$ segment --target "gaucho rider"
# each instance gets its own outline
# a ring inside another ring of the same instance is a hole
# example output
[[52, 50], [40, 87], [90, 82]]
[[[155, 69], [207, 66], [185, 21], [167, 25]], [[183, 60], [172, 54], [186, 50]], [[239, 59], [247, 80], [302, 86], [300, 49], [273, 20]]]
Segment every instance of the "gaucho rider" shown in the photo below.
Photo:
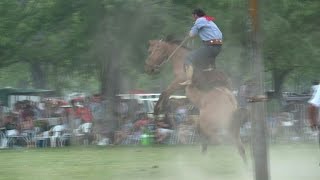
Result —
[[214, 18], [206, 15], [206, 13], [201, 9], [195, 9], [192, 13], [192, 15], [195, 20], [195, 22], [189, 33], [189, 38], [196, 37], [194, 36], [199, 35], [200, 39], [203, 41], [203, 45], [199, 48], [195, 50], [191, 51], [191, 52], [187, 57], [185, 61], [185, 65], [187, 80], [179, 85], [189, 85], [192, 83], [192, 79], [193, 71], [194, 67], [204, 71], [209, 71], [215, 68], [215, 59], [221, 50], [222, 42], [222, 33], [216, 24], [213, 22]]

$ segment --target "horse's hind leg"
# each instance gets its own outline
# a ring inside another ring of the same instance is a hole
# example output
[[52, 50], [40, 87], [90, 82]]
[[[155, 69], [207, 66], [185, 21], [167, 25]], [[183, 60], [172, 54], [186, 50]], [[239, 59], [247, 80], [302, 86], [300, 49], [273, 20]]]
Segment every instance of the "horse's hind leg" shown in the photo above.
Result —
[[236, 129], [231, 129], [230, 131], [231, 137], [233, 144], [235, 144], [237, 148], [239, 153], [245, 164], [247, 164], [247, 160], [246, 155], [245, 148], [241, 140], [240, 135], [240, 127], [238, 130], [238, 128]]
[[245, 150], [244, 146], [240, 137], [240, 130], [242, 125], [246, 120], [247, 122], [248, 114], [247, 109], [244, 109], [240, 108], [235, 112], [233, 121], [232, 122], [229, 131], [229, 133], [233, 142], [236, 146], [241, 157], [246, 164], [247, 164], [247, 162]]
[[199, 124], [197, 127], [197, 129], [200, 137], [201, 147], [201, 152], [202, 154], [206, 154], [207, 152], [207, 151], [209, 140], [208, 136], [204, 134], [206, 133], [203, 132], [203, 129], [202, 131]]
[[240, 138], [236, 138], [238, 139], [235, 139], [235, 143], [237, 147], [239, 153], [245, 164], [247, 164], [247, 161], [245, 149], [243, 143], [242, 143]]
[[201, 140], [201, 150], [202, 154], [207, 154], [208, 141], [208, 137], [204, 135], [202, 135], [202, 138], [200, 134]]

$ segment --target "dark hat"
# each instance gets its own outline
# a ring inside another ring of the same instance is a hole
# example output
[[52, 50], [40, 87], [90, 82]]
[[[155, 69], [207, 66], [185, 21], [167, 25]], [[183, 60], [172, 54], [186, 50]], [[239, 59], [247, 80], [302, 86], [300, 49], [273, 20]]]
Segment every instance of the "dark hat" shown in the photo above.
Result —
[[198, 16], [199, 17], [205, 16], [207, 14], [204, 12], [205, 11], [199, 8], [197, 8], [193, 10], [192, 14], [194, 14]]

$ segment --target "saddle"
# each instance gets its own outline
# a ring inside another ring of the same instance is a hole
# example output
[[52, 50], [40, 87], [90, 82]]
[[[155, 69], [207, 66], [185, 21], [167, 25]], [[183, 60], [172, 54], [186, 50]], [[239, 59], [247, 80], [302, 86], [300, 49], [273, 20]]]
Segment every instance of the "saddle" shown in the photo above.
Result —
[[192, 79], [192, 83], [194, 86], [200, 90], [204, 91], [208, 91], [214, 88], [219, 87], [227, 87], [225, 88], [231, 89], [232, 85], [230, 80], [225, 73], [216, 69], [210, 69], [212, 70], [205, 69], [205, 70], [197, 68], [195, 68], [194, 71]]

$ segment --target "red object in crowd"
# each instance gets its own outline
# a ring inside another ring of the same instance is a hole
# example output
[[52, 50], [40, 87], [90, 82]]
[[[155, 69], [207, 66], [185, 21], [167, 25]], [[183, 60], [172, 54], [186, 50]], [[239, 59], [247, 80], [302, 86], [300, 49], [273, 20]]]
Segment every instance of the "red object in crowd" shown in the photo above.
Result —
[[147, 125], [149, 122], [149, 120], [147, 119], [142, 119], [140, 120], [139, 120], [134, 123], [134, 127], [137, 128], [142, 128], [142, 127]]
[[77, 97], [70, 100], [76, 102], [81, 102], [85, 100], [85, 98], [83, 97]]
[[59, 100], [61, 101], [58, 101], [58, 104], [61, 106], [69, 105], [69, 103], [63, 100]]
[[127, 93], [132, 94], [143, 94], [147, 93], [143, 90], [135, 89], [131, 90]]
[[87, 108], [85, 107], [81, 107], [77, 108], [75, 112], [75, 116], [80, 118], [81, 119], [85, 122], [92, 122], [93, 118], [91, 111]]

